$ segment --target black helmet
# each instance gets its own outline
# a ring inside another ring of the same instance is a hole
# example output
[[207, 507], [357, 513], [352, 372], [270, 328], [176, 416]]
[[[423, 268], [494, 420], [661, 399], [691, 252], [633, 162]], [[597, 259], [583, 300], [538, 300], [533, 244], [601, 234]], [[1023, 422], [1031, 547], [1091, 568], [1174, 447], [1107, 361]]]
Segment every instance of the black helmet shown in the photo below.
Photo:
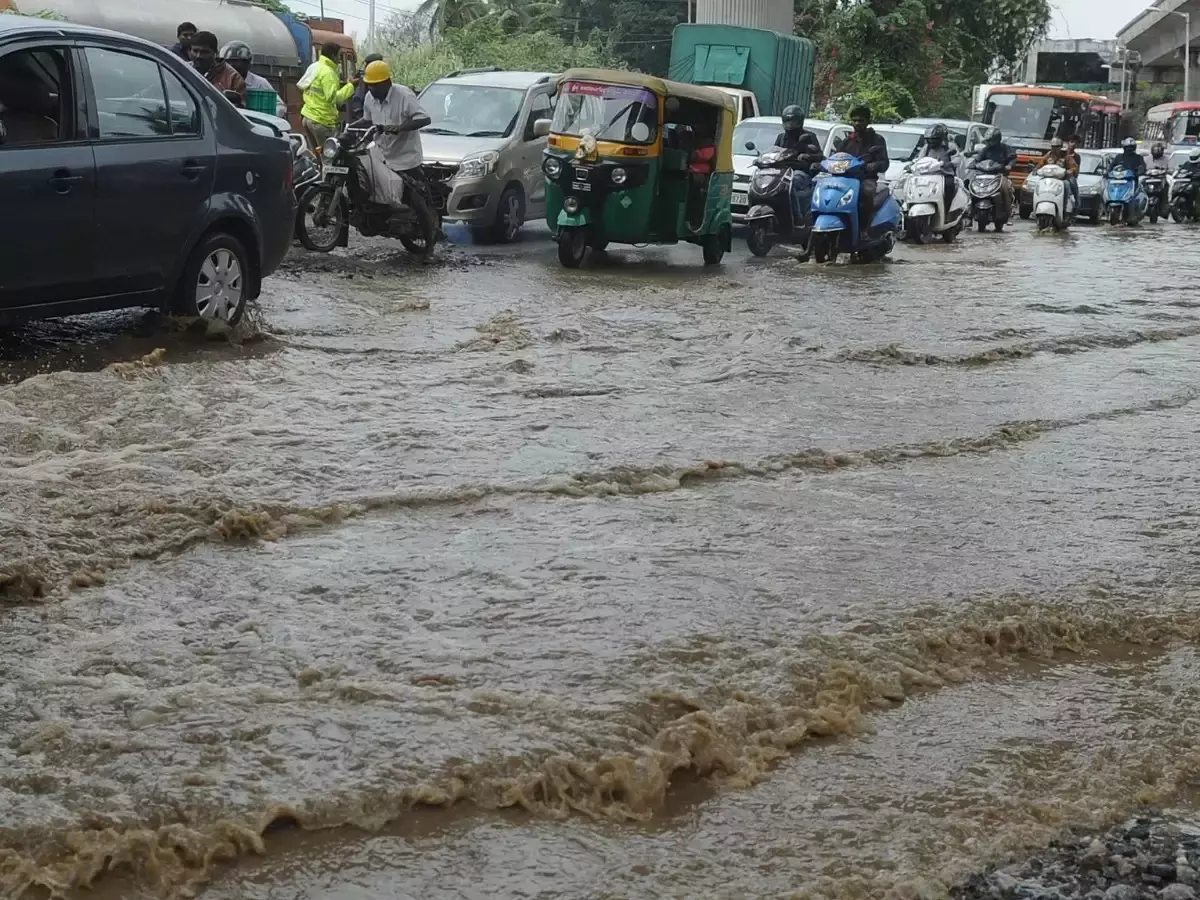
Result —
[[1189, 155], [1189, 161], [1195, 163], [1200, 161], [1200, 149], [1196, 149], [1191, 151]]
[[1159, 158], [1163, 156], [1166, 148], [1162, 142], [1155, 142], [1151, 148], [1151, 154], [1153, 158]]
[[802, 130], [805, 122], [805, 114], [801, 107], [797, 105], [788, 105], [782, 112], [781, 117], [784, 130], [790, 132], [798, 131]]
[[1121, 146], [1124, 151], [1136, 151], [1137, 147], [1137, 142], [1135, 138], [1131, 137], [1126, 137], [1122, 142]]
[[228, 43], [221, 49], [219, 54], [220, 58], [226, 61], [252, 61], [253, 55], [251, 48], [244, 42], [239, 40], [235, 40]]
[[949, 137], [949, 133], [947, 127], [942, 123], [935, 123], [927, 129], [925, 136], [927, 143], [932, 146], [937, 146], [947, 144]]
[[992, 127], [988, 132], [985, 139], [986, 144], [997, 145], [1002, 142], [1002, 133], [998, 128]]

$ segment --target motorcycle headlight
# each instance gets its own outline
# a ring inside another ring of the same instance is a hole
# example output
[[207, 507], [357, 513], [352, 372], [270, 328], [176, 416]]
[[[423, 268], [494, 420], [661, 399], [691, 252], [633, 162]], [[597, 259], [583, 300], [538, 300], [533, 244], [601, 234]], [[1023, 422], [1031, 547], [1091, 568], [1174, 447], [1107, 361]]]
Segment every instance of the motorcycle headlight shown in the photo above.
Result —
[[610, 177], [613, 184], [618, 186], [624, 184], [628, 179], [628, 173], [623, 167], [616, 167], [611, 170]]
[[339, 142], [337, 138], [332, 137], [326, 139], [322, 145], [322, 155], [324, 159], [331, 160], [336, 157], [339, 149]]
[[558, 178], [562, 171], [562, 163], [560, 159], [554, 156], [548, 156], [544, 159], [543, 166], [543, 170], [546, 175], [552, 179]]
[[490, 150], [464, 157], [460, 165], [458, 175], [465, 178], [478, 178], [492, 173], [499, 160], [499, 153]]
[[837, 202], [839, 207], [847, 206], [854, 202], [855, 194], [853, 189], [848, 189]]

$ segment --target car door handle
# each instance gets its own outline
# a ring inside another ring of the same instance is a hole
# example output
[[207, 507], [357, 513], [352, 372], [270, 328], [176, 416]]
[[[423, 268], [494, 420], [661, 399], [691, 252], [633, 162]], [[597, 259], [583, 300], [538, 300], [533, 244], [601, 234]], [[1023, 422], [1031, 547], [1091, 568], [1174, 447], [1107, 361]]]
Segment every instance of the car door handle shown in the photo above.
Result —
[[204, 172], [207, 167], [192, 160], [187, 160], [180, 169], [185, 178], [194, 179]]
[[68, 169], [60, 169], [55, 171], [49, 182], [59, 194], [67, 194], [72, 188], [74, 183], [83, 180], [83, 175], [72, 175]]

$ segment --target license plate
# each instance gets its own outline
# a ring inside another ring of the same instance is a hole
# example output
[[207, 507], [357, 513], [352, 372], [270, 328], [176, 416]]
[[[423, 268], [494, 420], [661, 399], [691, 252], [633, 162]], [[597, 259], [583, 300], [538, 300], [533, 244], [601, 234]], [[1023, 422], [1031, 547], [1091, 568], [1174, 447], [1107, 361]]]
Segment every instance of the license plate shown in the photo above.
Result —
[[336, 174], [345, 175], [349, 173], [349, 168], [344, 166], [325, 165], [324, 171], [329, 174]]
[[744, 192], [734, 191], [732, 195], [732, 205], [737, 206], [748, 206], [748, 192]]
[[590, 184], [578, 182], [572, 182], [571, 186], [573, 190], [584, 192], [589, 192], [593, 189]]

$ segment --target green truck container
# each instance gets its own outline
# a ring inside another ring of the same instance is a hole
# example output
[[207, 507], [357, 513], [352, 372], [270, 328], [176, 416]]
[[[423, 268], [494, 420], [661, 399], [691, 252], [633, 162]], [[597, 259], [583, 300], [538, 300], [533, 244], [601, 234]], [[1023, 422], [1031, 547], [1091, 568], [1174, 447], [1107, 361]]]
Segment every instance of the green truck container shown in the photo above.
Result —
[[813, 95], [816, 49], [814, 43], [801, 37], [755, 28], [709, 24], [680, 24], [673, 32], [668, 78], [679, 82], [737, 88], [750, 91], [756, 96], [761, 115], [778, 115], [785, 106], [796, 104], [809, 113]]

